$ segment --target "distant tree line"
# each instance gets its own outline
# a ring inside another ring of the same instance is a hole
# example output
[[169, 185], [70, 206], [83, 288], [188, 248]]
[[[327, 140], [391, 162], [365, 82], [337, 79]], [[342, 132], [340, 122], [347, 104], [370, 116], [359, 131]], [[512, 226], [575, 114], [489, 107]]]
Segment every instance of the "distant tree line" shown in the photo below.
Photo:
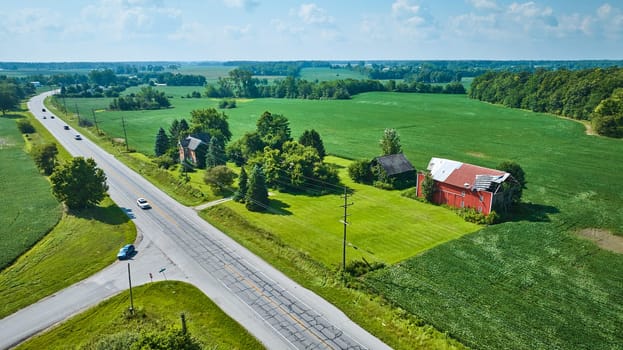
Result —
[[234, 66], [245, 70], [251, 72], [252, 75], [259, 76], [286, 76], [299, 77], [300, 73], [303, 68], [322, 68], [331, 67], [331, 63], [327, 61], [270, 61], [266, 62], [252, 61], [231, 61], [223, 63], [227, 66]]
[[376, 91], [408, 92], [425, 93], [443, 93], [462, 94], [466, 93], [462, 84], [458, 82], [451, 83], [445, 86], [413, 82], [398, 82], [391, 80], [384, 83], [378, 80], [361, 80], [351, 79], [313, 82], [291, 76], [282, 79], [278, 79], [271, 83], [255, 78], [251, 72], [240, 68], [236, 68], [228, 73], [228, 77], [218, 79], [217, 83], [206, 85], [206, 96], [216, 98], [263, 98], [261, 97], [312, 99], [348, 99], [352, 96], [360, 93]]
[[6, 76], [0, 75], [0, 109], [3, 115], [5, 115], [7, 111], [15, 109], [19, 106], [20, 101], [30, 95], [35, 94], [35, 87], [26, 80], [18, 78], [9, 78]]
[[171, 105], [168, 99], [162, 91], [158, 91], [150, 86], [142, 87], [140, 91], [135, 94], [133, 93], [126, 96], [113, 99], [109, 106], [110, 110], [145, 110], [167, 108]]
[[623, 68], [610, 67], [608, 68], [597, 68], [574, 71], [564, 69], [553, 71], [539, 69], [532, 73], [528, 72], [489, 72], [474, 79], [469, 95], [472, 98], [516, 108], [528, 109], [537, 112], [546, 112], [581, 120], [590, 120], [595, 130], [601, 135], [619, 138], [623, 137]]

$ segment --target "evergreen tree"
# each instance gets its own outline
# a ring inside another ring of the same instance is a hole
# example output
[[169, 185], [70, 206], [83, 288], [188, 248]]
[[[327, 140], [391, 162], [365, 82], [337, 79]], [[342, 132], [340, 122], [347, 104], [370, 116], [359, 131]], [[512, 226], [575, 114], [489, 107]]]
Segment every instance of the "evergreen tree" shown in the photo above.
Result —
[[318, 132], [313, 129], [311, 130], [305, 130], [299, 139], [299, 143], [305, 146], [310, 146], [314, 148], [318, 151], [318, 155], [319, 155], [322, 161], [326, 154], [323, 142]]
[[226, 154], [223, 146], [221, 141], [216, 137], [212, 137], [209, 142], [208, 147], [206, 154], [206, 168], [212, 168], [221, 165], [226, 165]]
[[157, 136], [156, 134], [155, 149], [155, 153], [156, 157], [158, 157], [164, 155], [169, 147], [169, 139], [165, 131], [162, 127], [160, 127]]
[[265, 211], [268, 207], [269, 204], [268, 191], [266, 186], [264, 174], [262, 169], [259, 165], [255, 165], [251, 174], [248, 181], [248, 187], [245, 199], [246, 204], [245, 205], [248, 210], [253, 211]]
[[390, 128], [384, 130], [383, 138], [379, 141], [382, 151], [382, 155], [390, 155], [395, 154], [402, 153], [402, 150], [400, 142], [400, 138], [395, 129], [388, 129]]
[[241, 169], [239, 176], [238, 189], [235, 193], [234, 196], [234, 200], [239, 202], [243, 202], [245, 198], [248, 191], [248, 176], [244, 167], [244, 165]]

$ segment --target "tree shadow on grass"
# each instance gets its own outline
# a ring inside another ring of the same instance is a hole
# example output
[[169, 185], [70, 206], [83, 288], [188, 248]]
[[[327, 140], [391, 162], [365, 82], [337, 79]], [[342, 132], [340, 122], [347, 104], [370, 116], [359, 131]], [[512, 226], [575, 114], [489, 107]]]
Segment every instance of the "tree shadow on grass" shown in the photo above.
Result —
[[130, 213], [114, 204], [110, 204], [104, 207], [98, 206], [90, 208], [78, 209], [73, 209], [69, 210], [69, 213], [79, 218], [91, 220], [96, 220], [103, 223], [111, 225], [120, 225], [131, 220]]
[[277, 199], [270, 199], [269, 207], [268, 208], [265, 212], [266, 213], [276, 215], [292, 215], [292, 212], [286, 209], [290, 207], [290, 205]]
[[505, 221], [516, 222], [520, 221], [539, 222], [551, 222], [550, 215], [552, 214], [556, 214], [560, 212], [558, 208], [552, 206], [533, 203], [520, 203], [520, 205], [511, 212], [508, 216]]
[[25, 116], [23, 115], [11, 113], [8, 113], [5, 115], [0, 114], [0, 117], [7, 119], [25, 119]]

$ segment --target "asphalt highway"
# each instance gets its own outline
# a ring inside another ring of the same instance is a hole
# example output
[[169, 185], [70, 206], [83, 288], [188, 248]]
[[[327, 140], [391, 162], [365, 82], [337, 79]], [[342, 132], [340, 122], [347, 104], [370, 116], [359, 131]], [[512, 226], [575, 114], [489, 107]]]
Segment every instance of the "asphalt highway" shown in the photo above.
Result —
[[[50, 111], [42, 112], [44, 98], [52, 93], [34, 96], [28, 103], [29, 109], [72, 155], [94, 158], [99, 167], [104, 170], [108, 179], [110, 197], [133, 219], [139, 232], [137, 247], [138, 252], [130, 262], [118, 262], [89, 278], [1, 320], [0, 325], [0, 348], [9, 348], [30, 336], [57, 323], [78, 312], [128, 288], [127, 267], [130, 263], [134, 285], [150, 282], [149, 273], [158, 281], [165, 278], [185, 281], [198, 287], [231, 317], [242, 325], [269, 349], [390, 349], [386, 345], [353, 322], [338, 309], [315, 294], [299, 285], [200, 218], [194, 210], [178, 203], [82, 135], [82, 140], [75, 140], [76, 131], [63, 129], [66, 124], [57, 117], [52, 120]], [[153, 209], [143, 210], [136, 205], [137, 197], [145, 197], [151, 204]]]

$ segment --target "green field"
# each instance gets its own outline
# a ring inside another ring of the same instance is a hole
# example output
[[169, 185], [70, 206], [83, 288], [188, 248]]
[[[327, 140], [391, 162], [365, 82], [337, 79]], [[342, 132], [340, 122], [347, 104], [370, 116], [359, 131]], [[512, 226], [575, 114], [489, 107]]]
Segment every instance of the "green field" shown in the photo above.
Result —
[[13, 261], [50, 231], [60, 219], [62, 211], [62, 207], [52, 195], [48, 181], [40, 173], [29, 154], [25, 152], [25, 145], [23, 137], [17, 128], [15, 119], [9, 116], [0, 118], [0, 188], [3, 206], [0, 218], [0, 271]]
[[[378, 272], [369, 282], [379, 293], [440, 329], [477, 348], [548, 348], [618, 348], [623, 342], [614, 330], [622, 328], [620, 303], [623, 299], [620, 276], [615, 268], [621, 268], [622, 255], [602, 252], [593, 244], [575, 238], [576, 231], [586, 228], [599, 228], [621, 235], [623, 231], [623, 195], [619, 183], [619, 174], [623, 173], [623, 143], [619, 140], [586, 135], [583, 124], [547, 115], [489, 105], [460, 96], [388, 93], [359, 94], [349, 101], [321, 101], [264, 99], [239, 101], [238, 108], [226, 111], [235, 138], [254, 128], [257, 119], [264, 110], [285, 115], [290, 121], [293, 136], [297, 137], [303, 130], [313, 128], [319, 132], [329, 153], [349, 158], [371, 158], [379, 153], [378, 141], [384, 128], [396, 128], [400, 135], [404, 152], [418, 169], [423, 169], [431, 157], [442, 157], [493, 167], [505, 160], [517, 161], [526, 172], [528, 183], [520, 213], [513, 222], [487, 228], [403, 261], [390, 269]], [[290, 232], [283, 240], [318, 261], [330, 264], [340, 255], [334, 246], [339, 228], [310, 229], [322, 209], [322, 227], [329, 227], [331, 221], [340, 219], [339, 198], [322, 200], [327, 208], [334, 208], [335, 213], [323, 207], [313, 209], [303, 199], [276, 193], [274, 205], [286, 214], [263, 214], [269, 222], [281, 215], [286, 223], [275, 232]], [[392, 214], [385, 216], [377, 209], [365, 208], [360, 216], [355, 215], [358, 200], [377, 197], [367, 190], [354, 193], [351, 218], [354, 245], [361, 245], [365, 255], [370, 250], [379, 261], [396, 262], [410, 255], [393, 252], [398, 248], [382, 241], [392, 224], [416, 217], [397, 209], [393, 214], [394, 204], [405, 207], [400, 201], [378, 201]], [[150, 154], [158, 125], [168, 123], [174, 118], [187, 117], [190, 110], [200, 105], [209, 106], [217, 101], [174, 99], [174, 108], [164, 111], [123, 113], [137, 126], [129, 140], [140, 150]], [[372, 227], [361, 237], [357, 237], [355, 226], [369, 216]], [[308, 240], [296, 236], [301, 227], [306, 227], [316, 239]], [[261, 226], [263, 219], [239, 210], [249, 221]], [[106, 132], [119, 133], [120, 127], [108, 122]], [[532, 337], [522, 327], [542, 330]], [[102, 117], [114, 119], [119, 113], [102, 112]], [[148, 135], [139, 143], [140, 130]], [[441, 225], [440, 221], [429, 221], [430, 226]], [[503, 342], [508, 331], [508, 343]], [[325, 230], [331, 232], [320, 238]], [[578, 325], [569, 326], [574, 319]]]
[[[477, 230], [479, 226], [465, 222], [451, 211], [412, 200], [401, 196], [399, 191], [386, 191], [363, 185], [354, 183], [348, 178], [346, 167], [349, 162], [335, 157], [327, 157], [326, 162], [341, 164], [340, 174], [343, 183], [355, 191], [348, 201], [355, 204], [349, 209], [347, 236], [348, 243], [347, 256], [348, 261], [365, 259], [370, 262], [377, 261], [389, 264], [398, 262], [439, 244]], [[343, 226], [339, 221], [343, 212], [343, 197], [339, 194], [326, 195], [317, 197], [276, 192], [271, 197], [271, 210], [269, 214], [248, 212], [242, 203], [230, 202], [223, 205], [244, 216], [251, 225], [274, 234], [286, 245], [299, 248], [326, 266], [337, 269], [341, 263], [342, 254]], [[313, 225], [309, 224], [312, 217]]]
[[[137, 334], [141, 331], [162, 331], [168, 328], [181, 329], [180, 313], [184, 313], [189, 333], [200, 341], [205, 349], [263, 349], [264, 347], [242, 327], [229, 317], [198, 289], [190, 285], [180, 282], [169, 281], [149, 284], [133, 288], [134, 305], [138, 316], [134, 318], [127, 317], [129, 292], [125, 291], [76, 316], [45, 333], [31, 339], [15, 349], [95, 349], [94, 344], [112, 335], [121, 335], [117, 338], [110, 338], [109, 346], [114, 343], [111, 339], [118, 339], [129, 334]], [[109, 347], [97, 347], [101, 349]]]
[[337, 68], [333, 69], [329, 68], [303, 68], [300, 74], [300, 78], [312, 82], [317, 80], [322, 81], [343, 80], [347, 79], [364, 80], [368, 79], [366, 75], [348, 69], [342, 68]]

